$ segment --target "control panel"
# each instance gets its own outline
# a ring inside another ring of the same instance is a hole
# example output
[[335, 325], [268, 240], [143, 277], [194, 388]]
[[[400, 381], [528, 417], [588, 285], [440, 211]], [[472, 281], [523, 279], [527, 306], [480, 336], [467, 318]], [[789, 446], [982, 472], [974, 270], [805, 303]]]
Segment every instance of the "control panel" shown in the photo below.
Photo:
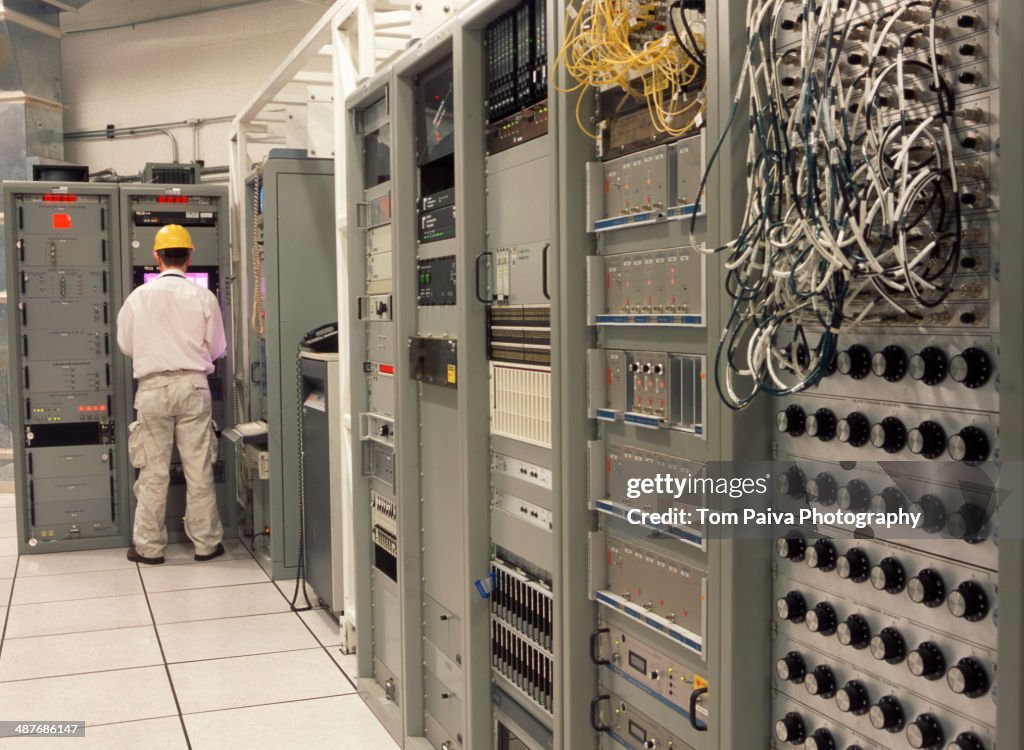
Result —
[[[832, 252], [845, 241], [832, 237], [812, 251], [796, 221], [776, 260], [787, 276], [736, 302], [732, 337], [774, 319], [727, 368], [749, 368], [761, 390], [775, 395], [776, 503], [800, 504], [820, 514], [812, 525], [776, 528], [777, 559], [773, 567], [773, 714], [775, 747], [840, 748], [992, 748], [996, 747], [999, 578], [999, 522], [995, 492], [1000, 454], [999, 317], [999, 115], [997, 2], [914, 3], [863, 3], [812, 15], [803, 4], [780, 4], [763, 18], [772, 28], [768, 86], [778, 85], [776, 101], [793, 101], [807, 80], [823, 81], [824, 87], [779, 117], [795, 123], [841, 86], [844, 105], [828, 110], [827, 120], [851, 129], [825, 136], [819, 147], [837, 153], [854, 141], [883, 143], [879, 151], [918, 175], [927, 160], [932, 180], [912, 185], [899, 176], [884, 185], [884, 200], [895, 209], [882, 221], [894, 231], [883, 232], [855, 208], [845, 225], [874, 247], [847, 266], [838, 295], [817, 282], [846, 263]], [[878, 165], [858, 155], [843, 189], [849, 206], [875, 203]], [[801, 149], [823, 132], [822, 123], [803, 122], [794, 130]], [[782, 215], [796, 210], [804, 195], [785, 187], [778, 193]], [[736, 291], [761, 273], [740, 259], [734, 267]], [[736, 242], [734, 260], [769, 237], [757, 231]], [[900, 523], [859, 523], [854, 514], [881, 514]], [[776, 177], [757, 175], [750, 188], [771, 191]], [[838, 165], [820, 163], [822, 185], [838, 174]], [[758, 154], [773, 153], [779, 144], [772, 137], [753, 149]], [[786, 166], [776, 176], [781, 187], [798, 171]], [[748, 211], [742, 233], [760, 224]], [[829, 29], [844, 29], [829, 51]], [[822, 215], [815, 207], [804, 219], [813, 223]], [[815, 261], [796, 260], [807, 249]]]

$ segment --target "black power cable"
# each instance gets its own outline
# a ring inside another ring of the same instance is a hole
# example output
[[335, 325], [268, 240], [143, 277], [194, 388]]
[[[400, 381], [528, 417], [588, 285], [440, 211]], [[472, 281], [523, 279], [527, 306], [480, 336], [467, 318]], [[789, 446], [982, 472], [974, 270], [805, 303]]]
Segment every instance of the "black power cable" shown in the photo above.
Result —
[[[297, 428], [298, 487], [297, 492], [299, 519], [298, 553], [295, 588], [290, 603], [291, 611], [299, 612], [312, 610], [314, 606], [309, 599], [306, 584], [305, 566], [304, 469], [304, 447], [302, 422], [303, 389], [301, 347], [297, 350], [296, 359], [296, 394]], [[297, 604], [300, 586], [306, 606], [298, 608]]]
[[[685, 9], [694, 9], [704, 13], [704, 1], [694, 2], [694, 0], [675, 0], [670, 6], [668, 15], [673, 33], [681, 49], [686, 56], [703, 71], [706, 71], [706, 55], [702, 52], [688, 21], [685, 14]], [[680, 34], [672, 10], [678, 10], [680, 18], [687, 36], [693, 45], [693, 51], [685, 44]]]

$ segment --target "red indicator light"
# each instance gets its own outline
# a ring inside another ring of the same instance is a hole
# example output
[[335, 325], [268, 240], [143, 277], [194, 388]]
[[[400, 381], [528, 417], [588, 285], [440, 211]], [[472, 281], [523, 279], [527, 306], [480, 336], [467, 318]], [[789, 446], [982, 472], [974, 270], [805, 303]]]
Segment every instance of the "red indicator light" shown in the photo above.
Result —
[[48, 194], [43, 196], [43, 202], [76, 202], [78, 197], [74, 195], [54, 193], [56, 194]]
[[70, 215], [66, 214], [56, 213], [52, 215], [52, 225], [53, 229], [72, 229], [72, 221]]
[[383, 374], [389, 374], [393, 375], [395, 371], [394, 365], [387, 365], [381, 364], [379, 367], [379, 371]]
[[78, 408], [79, 412], [83, 412], [85, 411], [85, 407], [81, 405]]
[[100, 405], [99, 409], [101, 412], [105, 412], [106, 410], [106, 405]]

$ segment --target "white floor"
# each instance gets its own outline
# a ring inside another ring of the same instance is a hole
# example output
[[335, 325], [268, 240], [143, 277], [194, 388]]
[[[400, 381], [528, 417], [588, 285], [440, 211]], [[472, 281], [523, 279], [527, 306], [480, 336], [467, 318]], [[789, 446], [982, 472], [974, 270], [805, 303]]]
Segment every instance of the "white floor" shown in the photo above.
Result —
[[67, 750], [134, 748], [177, 750], [285, 749], [398, 750], [396, 745], [362, 702], [354, 687], [354, 657], [340, 654], [338, 626], [323, 611], [293, 613], [288, 605], [294, 584], [274, 585], [240, 543], [230, 542], [225, 557], [202, 563], [193, 562], [191, 545], [171, 545], [165, 554], [167, 562], [159, 567], [128, 563], [123, 549], [17, 556], [13, 494], [0, 497], [0, 721], [85, 721], [85, 739], [0, 739], [0, 747]]

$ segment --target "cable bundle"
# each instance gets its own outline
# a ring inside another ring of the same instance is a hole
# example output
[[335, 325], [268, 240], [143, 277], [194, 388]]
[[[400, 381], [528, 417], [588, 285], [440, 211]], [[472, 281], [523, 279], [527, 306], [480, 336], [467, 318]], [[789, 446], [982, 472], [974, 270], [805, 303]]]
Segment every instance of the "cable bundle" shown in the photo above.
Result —
[[[590, 137], [597, 138], [582, 122], [580, 111], [587, 88], [619, 87], [633, 96], [645, 99], [655, 130], [677, 137], [699, 128], [706, 101], [705, 96], [687, 96], [687, 88], [704, 78], [705, 36], [694, 31], [680, 0], [667, 7], [661, 2], [646, 2], [642, 0], [582, 0], [566, 4], [565, 38], [556, 60], [578, 83], [561, 92], [579, 91], [575, 116], [580, 129]], [[662, 13], [673, 29], [661, 31], [658, 19]], [[676, 13], [687, 37], [687, 42], [679, 35]]]
[[[727, 252], [727, 291], [735, 301], [718, 349], [715, 374], [719, 393], [730, 408], [743, 409], [760, 393], [787, 395], [815, 386], [833, 365], [838, 336], [865, 322], [930, 322], [929, 309], [941, 304], [950, 291], [958, 265], [963, 227], [952, 139], [956, 104], [936, 50], [936, 13], [943, 0], [901, 0], [881, 10], [878, 3], [855, 0], [749, 0], [747, 16], [748, 47], [726, 131], [732, 126], [745, 90], [750, 107], [746, 210], [738, 238], [709, 252]], [[726, 137], [724, 132], [708, 166], [709, 171]], [[780, 49], [783, 34], [791, 44]]]

